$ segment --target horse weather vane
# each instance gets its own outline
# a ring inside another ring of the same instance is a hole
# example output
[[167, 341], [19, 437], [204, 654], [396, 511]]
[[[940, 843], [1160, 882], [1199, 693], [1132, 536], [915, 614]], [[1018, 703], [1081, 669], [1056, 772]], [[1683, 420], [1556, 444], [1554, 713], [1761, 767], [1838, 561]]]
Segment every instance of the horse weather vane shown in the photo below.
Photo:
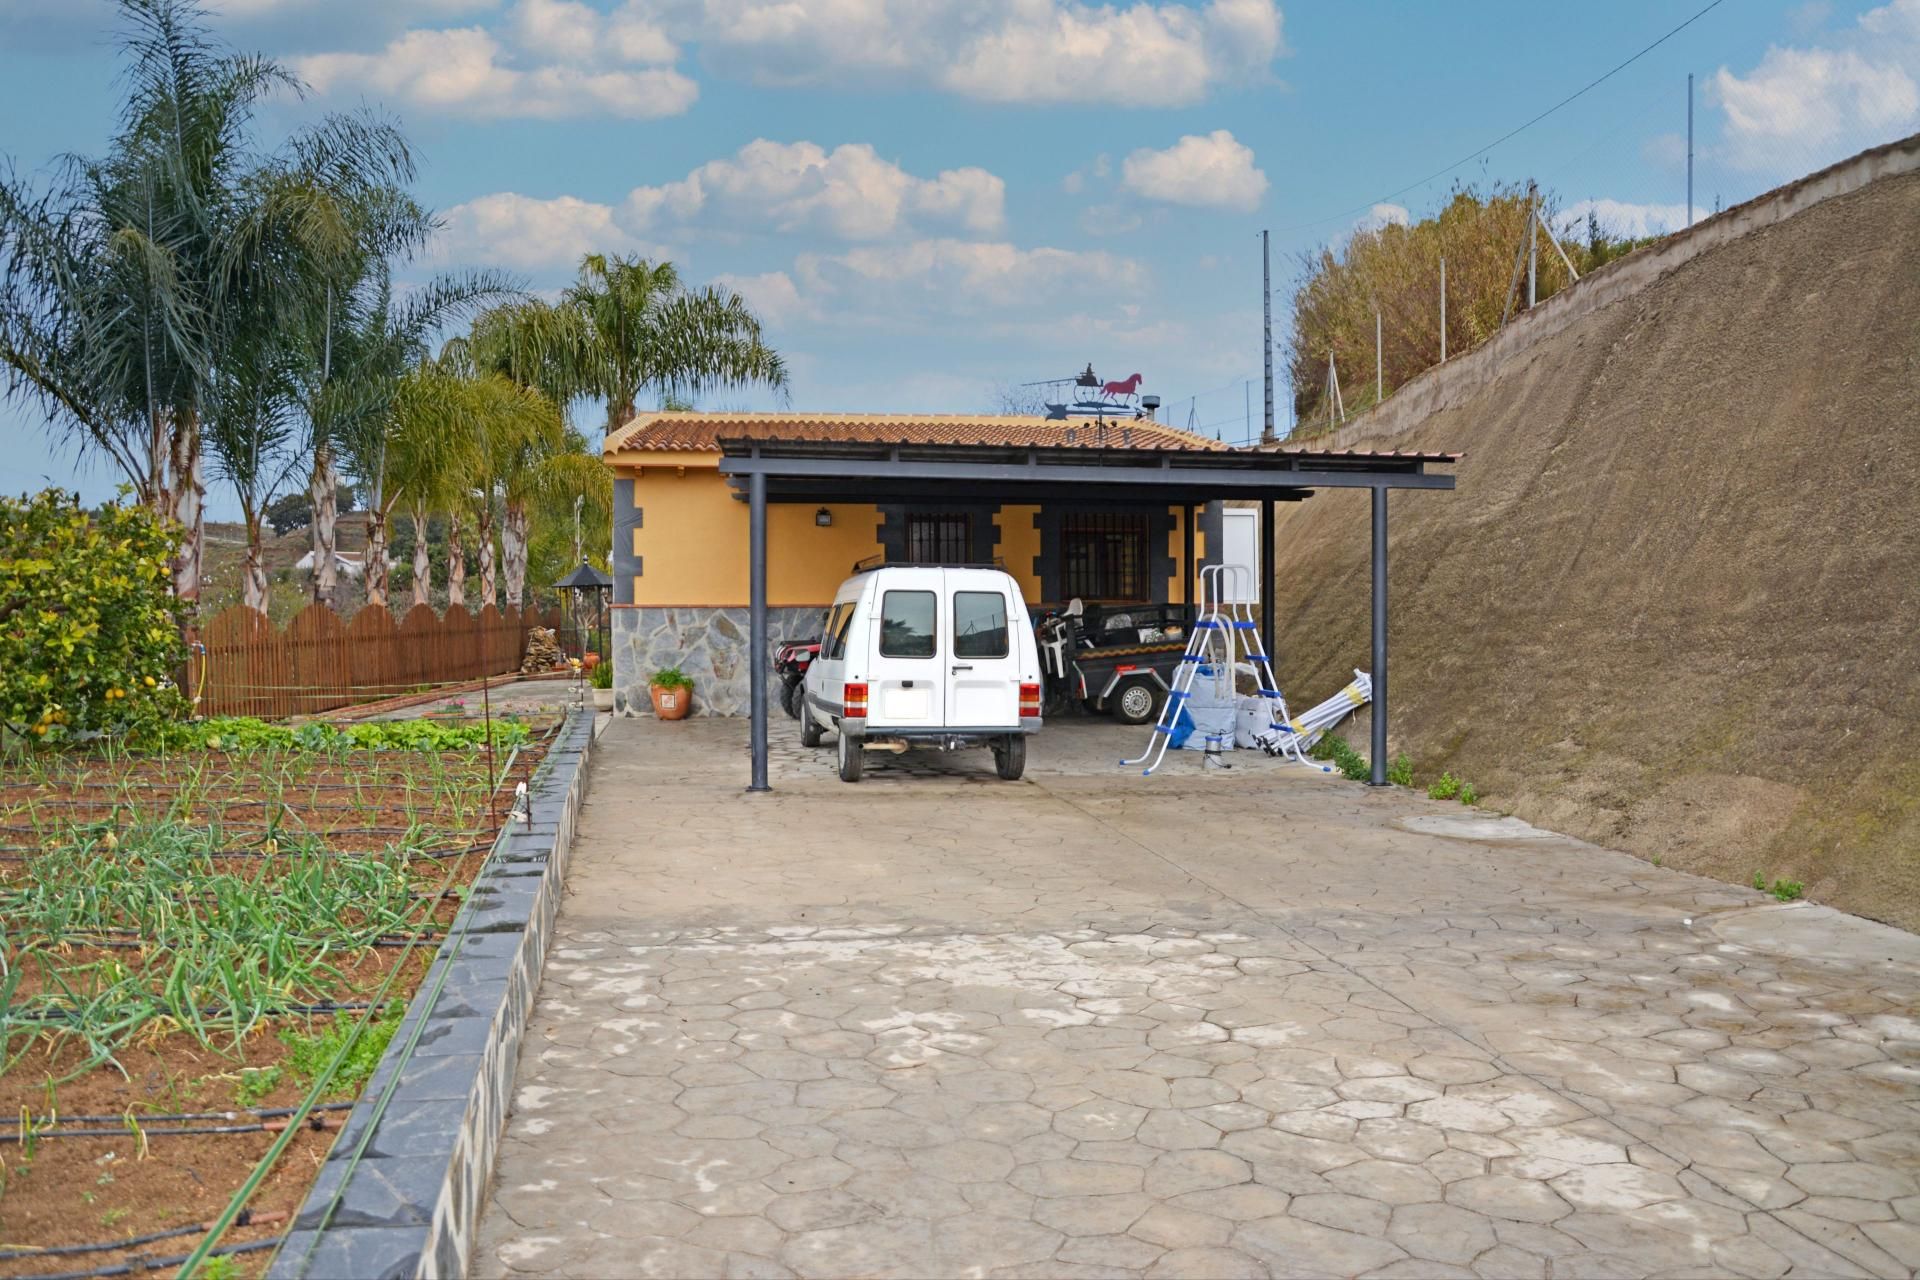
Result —
[[1159, 396], [1139, 394], [1144, 378], [1138, 371], [1121, 380], [1103, 382], [1089, 363], [1082, 372], [1070, 378], [1050, 379], [1027, 383], [1022, 386], [1046, 388], [1042, 393], [1048, 420], [1090, 418], [1103, 427], [1109, 421], [1121, 422], [1151, 417], [1161, 404]]

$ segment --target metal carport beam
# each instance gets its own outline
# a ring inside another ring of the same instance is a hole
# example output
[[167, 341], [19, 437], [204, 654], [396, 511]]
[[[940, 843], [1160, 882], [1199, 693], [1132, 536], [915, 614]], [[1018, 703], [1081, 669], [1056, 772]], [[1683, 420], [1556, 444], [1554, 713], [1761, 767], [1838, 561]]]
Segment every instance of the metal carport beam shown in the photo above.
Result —
[[[1351, 453], [1294, 455], [1087, 449], [1095, 461], [1063, 460], [1070, 450], [1054, 450], [1045, 462], [1039, 449], [990, 448], [997, 460], [968, 460], [964, 448], [855, 445], [835, 449], [831, 443], [724, 441], [719, 470], [737, 488], [745, 483], [750, 509], [750, 676], [752, 791], [767, 791], [769, 649], [766, 572], [766, 503], [783, 500], [778, 481], [797, 482], [788, 501], [876, 501], [891, 493], [942, 494], [1002, 485], [1003, 502], [1055, 499], [1191, 502], [1218, 498], [1287, 500], [1319, 488], [1364, 488], [1372, 491], [1372, 655], [1373, 661], [1372, 784], [1386, 785], [1387, 661], [1387, 494], [1392, 489], [1454, 490], [1454, 475], [1426, 473], [1426, 463], [1457, 463], [1457, 455]], [[1271, 589], [1273, 537], [1265, 535], [1267, 587]], [[1309, 470], [1301, 464], [1308, 456], [1318, 465]], [[1262, 512], [1271, 531], [1271, 505]]]

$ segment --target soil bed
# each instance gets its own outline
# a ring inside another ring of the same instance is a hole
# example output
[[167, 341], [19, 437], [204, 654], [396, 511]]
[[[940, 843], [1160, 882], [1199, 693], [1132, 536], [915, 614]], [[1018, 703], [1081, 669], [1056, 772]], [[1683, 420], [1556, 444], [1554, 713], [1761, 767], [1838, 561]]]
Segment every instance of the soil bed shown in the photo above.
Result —
[[[484, 753], [405, 751], [142, 757], [41, 759], [0, 778], [0, 1278], [84, 1272], [185, 1255], [203, 1238], [194, 1230], [131, 1246], [116, 1243], [210, 1223], [255, 1169], [339, 1041], [328, 1034], [372, 1017], [346, 1087], [328, 1090], [330, 1104], [352, 1098], [418, 983], [513, 803], [516, 784], [530, 778], [555, 725], [542, 725], [516, 756], [499, 750], [490, 770]], [[250, 1222], [222, 1234], [222, 1246], [278, 1238], [306, 1193], [346, 1114], [337, 1105], [308, 1117], [248, 1205]], [[217, 970], [227, 956], [248, 982], [190, 978], [183, 1005], [206, 1019], [197, 1031], [154, 1005], [173, 974], [204, 958]], [[343, 889], [349, 896], [323, 918], [299, 918], [322, 894]], [[365, 1006], [394, 975], [383, 1016], [355, 1007], [313, 1014], [312, 1006]], [[305, 951], [284, 984], [268, 947]], [[260, 1274], [270, 1253], [237, 1256], [237, 1275]], [[35, 1256], [29, 1251], [79, 1245], [107, 1248]]]

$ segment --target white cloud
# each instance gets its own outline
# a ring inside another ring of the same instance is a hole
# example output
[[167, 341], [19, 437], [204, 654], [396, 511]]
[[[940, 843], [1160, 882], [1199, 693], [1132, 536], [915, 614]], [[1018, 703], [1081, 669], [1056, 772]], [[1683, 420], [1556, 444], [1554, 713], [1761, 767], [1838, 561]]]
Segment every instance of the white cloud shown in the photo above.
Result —
[[679, 50], [631, 4], [609, 16], [568, 0], [519, 0], [506, 25], [516, 41], [511, 48], [485, 27], [420, 29], [404, 32], [375, 53], [329, 52], [291, 58], [292, 70], [322, 94], [359, 93], [428, 109], [487, 117], [563, 118], [596, 115], [651, 119], [683, 113], [698, 96], [696, 83], [668, 65]]
[[626, 215], [636, 228], [666, 220], [689, 221], [697, 217], [702, 225], [768, 226], [780, 231], [820, 231], [847, 240], [881, 239], [918, 220], [943, 223], [981, 234], [998, 230], [1004, 223], [1005, 183], [987, 170], [971, 167], [944, 171], [932, 178], [916, 178], [863, 143], [838, 145], [831, 152], [809, 141], [786, 144], [759, 139], [741, 148], [734, 156], [708, 162], [674, 183], [634, 188], [626, 203]]
[[641, 248], [636, 240], [617, 225], [612, 207], [567, 196], [545, 199], [507, 192], [483, 196], [450, 209], [443, 215], [445, 225], [435, 244], [433, 257], [440, 262], [495, 265], [524, 270], [573, 266], [588, 252], [634, 251]]
[[1895, 138], [1920, 124], [1920, 0], [1897, 0], [1863, 14], [1854, 27], [1815, 47], [1770, 47], [1756, 67], [1741, 76], [1722, 66], [1708, 81], [1708, 95], [1725, 112], [1726, 157], [1737, 167], [1760, 172], [1807, 171], [1857, 149]]
[[[1593, 214], [1603, 232], [1613, 236], [1624, 236], [1636, 239], [1666, 234], [1684, 228], [1687, 224], [1685, 203], [1665, 204], [1640, 204], [1602, 198], [1582, 200], [1567, 207], [1557, 218], [1561, 237], [1577, 239], [1585, 236], [1588, 214]], [[1706, 211], [1696, 208], [1696, 219]]]
[[1092, 102], [1128, 106], [1164, 106], [1197, 103], [1218, 85], [1256, 77], [1284, 50], [1281, 13], [1272, 0], [1214, 0], [1203, 7], [1181, 3], [1086, 4], [1075, 0], [784, 0], [702, 0], [697, 40], [728, 50], [728, 66], [741, 66], [762, 81], [786, 84], [840, 84], [849, 73], [908, 82], [930, 81], [960, 95], [1000, 103]]
[[714, 284], [738, 293], [748, 304], [751, 310], [767, 325], [776, 327], [811, 316], [812, 310], [802, 298], [791, 277], [785, 271], [774, 271], [757, 275], [743, 276], [723, 273], [715, 278]]
[[1166, 150], [1139, 149], [1128, 155], [1122, 167], [1122, 186], [1148, 199], [1191, 206], [1221, 208], [1247, 212], [1256, 208], [1269, 186], [1265, 174], [1255, 166], [1253, 150], [1238, 142], [1229, 131], [1222, 129], [1207, 135], [1188, 135]]
[[897, 245], [859, 247], [840, 254], [802, 254], [795, 262], [799, 291], [818, 307], [843, 306], [843, 314], [856, 314], [884, 322], [890, 316], [910, 312], [929, 318], [1007, 308], [1026, 308], [1067, 291], [1089, 301], [1138, 298], [1147, 286], [1147, 271], [1138, 261], [1100, 251], [1077, 251], [1045, 247], [1024, 249], [1009, 243], [932, 239]]
[[1410, 212], [1406, 207], [1391, 203], [1377, 203], [1371, 207], [1367, 214], [1355, 223], [1355, 230], [1364, 232], [1378, 230], [1387, 225], [1395, 225], [1406, 226], [1410, 224]]

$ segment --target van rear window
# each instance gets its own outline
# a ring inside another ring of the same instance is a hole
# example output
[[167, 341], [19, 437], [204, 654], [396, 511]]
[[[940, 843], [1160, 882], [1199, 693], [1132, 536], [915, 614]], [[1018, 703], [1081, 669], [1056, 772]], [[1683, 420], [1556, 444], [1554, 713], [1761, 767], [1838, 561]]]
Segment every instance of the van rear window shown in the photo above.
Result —
[[933, 658], [936, 654], [935, 624], [936, 600], [934, 592], [894, 590], [883, 592], [879, 651], [882, 656], [898, 658]]
[[956, 658], [1003, 658], [1009, 655], [1009, 636], [1006, 597], [1001, 592], [955, 592], [953, 608], [953, 653]]

